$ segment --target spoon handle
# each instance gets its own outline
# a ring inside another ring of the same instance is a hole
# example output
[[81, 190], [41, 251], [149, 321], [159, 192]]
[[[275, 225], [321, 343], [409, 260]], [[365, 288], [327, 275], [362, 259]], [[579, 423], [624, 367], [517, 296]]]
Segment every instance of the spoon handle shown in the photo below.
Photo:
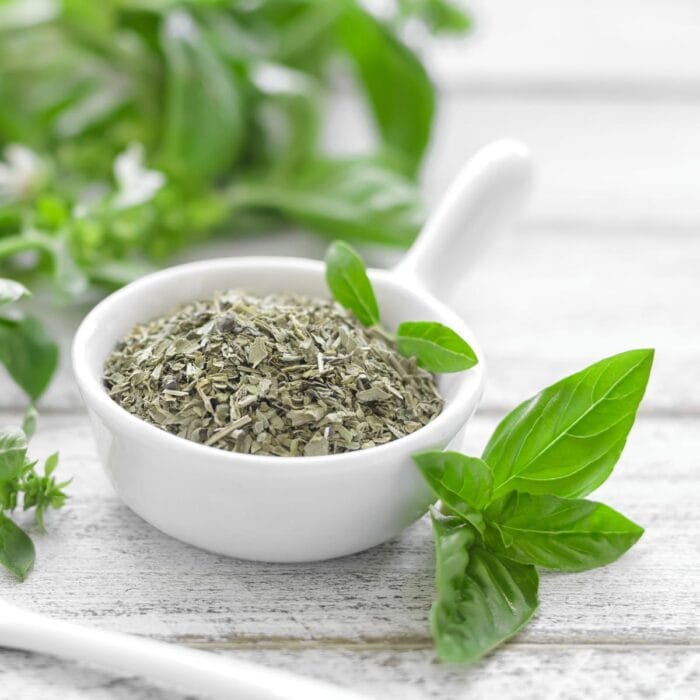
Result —
[[167, 686], [200, 696], [241, 700], [369, 700], [366, 696], [320, 681], [305, 678], [291, 673], [219, 656], [215, 654], [119, 633], [103, 631], [15, 609], [8, 615], [3, 605], [3, 614], [0, 618], [0, 646], [38, 652], [108, 668], [119, 672], [147, 677]]
[[517, 141], [501, 140], [487, 145], [476, 153], [461, 170], [409, 251], [396, 268], [397, 273], [408, 276], [443, 302], [449, 302], [449, 292], [464, 274], [465, 270], [485, 247], [520, 214], [529, 196], [532, 186], [532, 164], [528, 148]]

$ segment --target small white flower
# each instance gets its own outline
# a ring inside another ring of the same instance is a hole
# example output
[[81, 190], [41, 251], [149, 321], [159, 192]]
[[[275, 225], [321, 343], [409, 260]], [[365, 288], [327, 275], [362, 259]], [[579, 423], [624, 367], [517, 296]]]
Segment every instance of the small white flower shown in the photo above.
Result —
[[114, 202], [116, 208], [126, 208], [138, 205], [148, 201], [166, 184], [166, 176], [160, 171], [146, 169], [143, 159], [144, 155], [142, 144], [131, 143], [126, 150], [115, 158], [114, 165], [114, 175], [118, 190]]
[[0, 200], [18, 201], [29, 197], [42, 186], [48, 175], [48, 168], [42, 159], [30, 149], [20, 144], [9, 144], [4, 150], [5, 161], [0, 161]]

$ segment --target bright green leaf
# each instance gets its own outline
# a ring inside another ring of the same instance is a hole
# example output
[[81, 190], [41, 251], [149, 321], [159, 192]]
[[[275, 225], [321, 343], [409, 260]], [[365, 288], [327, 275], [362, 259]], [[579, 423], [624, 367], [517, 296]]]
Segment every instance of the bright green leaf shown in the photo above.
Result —
[[413, 242], [425, 218], [417, 185], [410, 179], [399, 173], [388, 161], [365, 157], [340, 159], [320, 158], [309, 161], [298, 167], [282, 180], [253, 180], [239, 183], [231, 189], [232, 209], [251, 207], [275, 210], [322, 235], [406, 248]]
[[458, 372], [472, 367], [478, 363], [478, 359], [472, 348], [454, 331], [438, 322], [405, 322], [399, 325], [396, 336], [396, 342], [400, 353], [408, 357], [415, 356], [419, 365], [427, 370], [438, 373]]
[[34, 546], [29, 536], [10, 519], [6, 516], [0, 513], [0, 564], [4, 566], [21, 581], [25, 579], [34, 562], [35, 556]]
[[22, 298], [30, 295], [29, 290], [23, 285], [13, 280], [9, 279], [0, 278], [0, 306], [9, 303], [17, 301]]
[[58, 361], [58, 347], [48, 336], [38, 320], [27, 315], [19, 320], [0, 319], [0, 360], [16, 383], [23, 389], [32, 400], [38, 399], [46, 389], [57, 367]]
[[579, 499], [566, 499], [549, 495], [535, 495], [513, 492], [487, 511], [489, 526], [487, 540], [491, 546], [512, 560], [565, 571], [580, 571], [606, 565], [616, 560], [638, 541], [645, 530], [613, 509], [601, 503]]
[[362, 260], [353, 248], [343, 241], [335, 241], [329, 248], [325, 256], [326, 270], [326, 281], [331, 292], [336, 301], [349, 310], [366, 326], [371, 326], [379, 323], [379, 311], [375, 295]]
[[10, 428], [0, 431], [0, 483], [13, 480], [17, 478], [21, 472], [24, 465], [27, 447], [27, 439], [25, 434], [22, 430]]
[[162, 133], [162, 155], [167, 165], [180, 176], [189, 180], [203, 179], [220, 173], [233, 164], [239, 155], [243, 136], [242, 102], [236, 75], [209, 43], [205, 34], [198, 25], [193, 16], [179, 8], [168, 15], [163, 24], [160, 41], [165, 61], [164, 86], [165, 100]]
[[492, 436], [482, 456], [494, 471], [494, 497], [500, 497], [512, 490], [575, 497], [586, 495], [600, 485], [610, 474], [622, 451], [647, 384], [653, 360], [653, 350], [633, 350], [603, 360], [552, 385], [519, 406], [503, 419]]
[[52, 453], [46, 460], [44, 465], [45, 475], [50, 477], [57, 467], [59, 459], [59, 452]]
[[537, 609], [538, 576], [534, 567], [509, 560], [474, 543], [475, 537], [469, 524], [456, 517], [443, 517], [433, 512], [433, 525], [436, 547], [436, 598], [432, 611], [432, 628], [439, 657], [444, 661], [463, 662], [475, 661], [524, 627]]
[[435, 102], [434, 88], [422, 64], [408, 47], [400, 41], [374, 17], [353, 3], [348, 3], [347, 10], [341, 16], [338, 23], [340, 40], [353, 61], [358, 78], [366, 93], [379, 131], [385, 144], [404, 157], [411, 172], [415, 172], [419, 166], [430, 138]]
[[261, 94], [263, 101], [259, 126], [263, 133], [255, 147], [260, 149], [260, 157], [268, 159], [275, 172], [282, 171], [290, 172], [291, 178], [295, 177], [297, 167], [310, 160], [317, 147], [321, 107], [321, 82], [310, 75], [283, 65], [272, 63], [264, 63], [257, 66], [252, 75], [254, 86]]
[[427, 482], [437, 497], [455, 513], [466, 514], [482, 510], [491, 501], [492, 475], [489, 466], [479, 458], [469, 457], [453, 451], [427, 451], [415, 454], [413, 458]]

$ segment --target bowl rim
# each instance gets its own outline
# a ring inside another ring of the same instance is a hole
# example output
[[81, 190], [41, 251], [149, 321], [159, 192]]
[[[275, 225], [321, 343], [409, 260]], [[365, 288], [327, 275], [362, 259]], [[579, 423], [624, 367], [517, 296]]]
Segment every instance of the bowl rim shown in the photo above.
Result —
[[414, 432], [381, 445], [337, 454], [312, 456], [287, 456], [239, 453], [195, 442], [168, 432], [132, 414], [111, 398], [100, 380], [89, 368], [89, 344], [93, 328], [100, 325], [100, 319], [115, 309], [132, 302], [134, 297], [172, 282], [173, 278], [220, 269], [268, 267], [305, 269], [315, 275], [325, 269], [322, 261], [305, 258], [276, 256], [243, 256], [210, 259], [176, 265], [145, 275], [108, 295], [90, 310], [78, 326], [71, 348], [72, 369], [85, 405], [109, 425], [114, 422], [158, 446], [188, 451], [196, 458], [211, 462], [255, 468], [298, 469], [306, 466], [314, 469], [331, 461], [333, 468], [371, 464], [374, 469], [380, 468], [391, 451], [411, 448], [411, 453], [425, 449], [432, 433], [438, 433], [447, 423], [455, 436], [471, 417], [477, 406], [483, 391], [485, 375], [485, 364], [482, 350], [470, 326], [450, 308], [438, 300], [415, 281], [395, 271], [370, 268], [368, 274], [372, 281], [397, 288], [411, 295], [418, 295], [432, 307], [438, 310], [436, 314], [469, 341], [479, 360], [478, 364], [464, 372], [467, 386], [458, 386], [454, 400], [447, 402], [438, 416]]

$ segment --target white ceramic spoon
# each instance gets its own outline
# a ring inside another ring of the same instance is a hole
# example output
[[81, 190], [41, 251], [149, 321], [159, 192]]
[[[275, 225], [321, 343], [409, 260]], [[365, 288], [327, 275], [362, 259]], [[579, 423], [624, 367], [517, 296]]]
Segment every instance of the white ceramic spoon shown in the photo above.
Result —
[[20, 609], [0, 601], [0, 646], [43, 653], [152, 679], [162, 685], [199, 696], [240, 700], [368, 700], [367, 696], [319, 681], [206, 652], [119, 633], [104, 631], [50, 618]]

